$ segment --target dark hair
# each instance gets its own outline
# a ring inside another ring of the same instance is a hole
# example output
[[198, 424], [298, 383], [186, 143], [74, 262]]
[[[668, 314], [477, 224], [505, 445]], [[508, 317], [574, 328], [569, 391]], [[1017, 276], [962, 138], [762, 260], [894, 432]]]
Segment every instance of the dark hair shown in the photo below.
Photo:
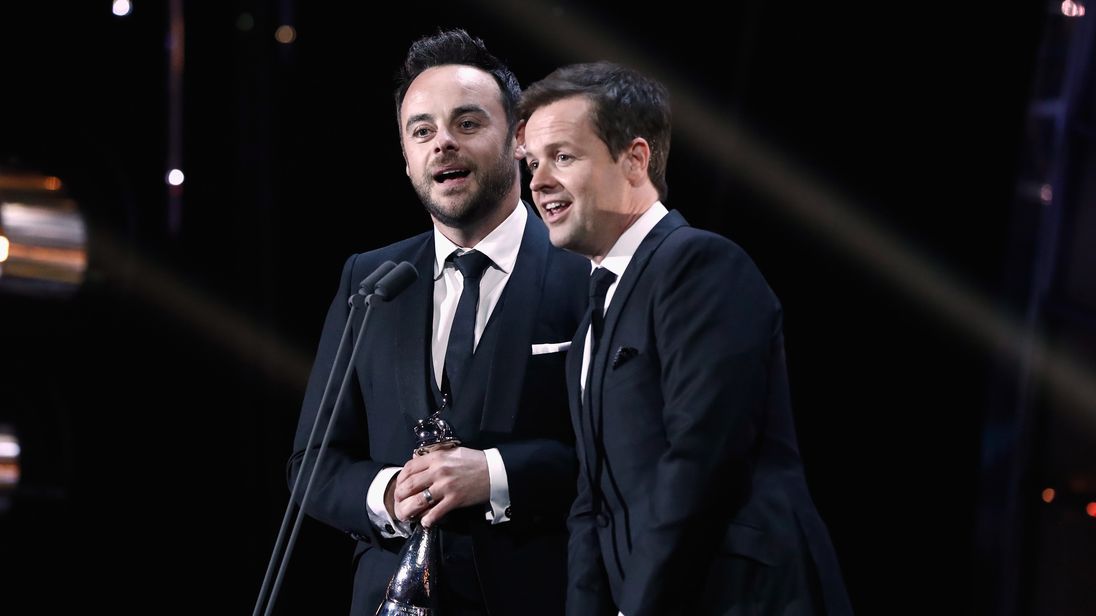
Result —
[[478, 68], [490, 74], [499, 86], [502, 105], [506, 112], [510, 134], [512, 135], [518, 123], [517, 105], [521, 94], [521, 89], [516, 77], [509, 68], [487, 50], [482, 40], [471, 36], [464, 29], [453, 29], [420, 38], [411, 44], [404, 62], [396, 76], [397, 86], [395, 92], [397, 119], [407, 90], [414, 79], [424, 71], [433, 67], [447, 65], [465, 65]]
[[609, 62], [597, 62], [569, 65], [558, 69], [526, 89], [519, 105], [520, 117], [526, 120], [539, 108], [572, 96], [584, 96], [592, 102], [592, 119], [596, 134], [607, 146], [613, 158], [617, 160], [634, 138], [641, 137], [649, 144], [651, 152], [648, 174], [661, 199], [665, 199], [668, 189], [665, 177], [671, 134], [671, 113], [668, 91], [662, 84], [635, 71]]

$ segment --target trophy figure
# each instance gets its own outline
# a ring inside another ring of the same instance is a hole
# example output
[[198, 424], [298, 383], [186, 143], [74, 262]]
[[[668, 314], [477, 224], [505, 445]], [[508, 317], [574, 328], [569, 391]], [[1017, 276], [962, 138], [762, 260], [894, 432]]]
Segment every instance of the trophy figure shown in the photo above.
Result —
[[[438, 531], [436, 527], [426, 528], [415, 522], [410, 536], [401, 551], [398, 566], [389, 583], [384, 601], [376, 612], [376, 616], [438, 616], [439, 569], [438, 562]], [[440, 416], [446, 406], [444, 402], [442, 407], [428, 418], [419, 420], [413, 429], [416, 439], [415, 455], [424, 455], [432, 451], [454, 447], [461, 443], [453, 435], [452, 427]]]

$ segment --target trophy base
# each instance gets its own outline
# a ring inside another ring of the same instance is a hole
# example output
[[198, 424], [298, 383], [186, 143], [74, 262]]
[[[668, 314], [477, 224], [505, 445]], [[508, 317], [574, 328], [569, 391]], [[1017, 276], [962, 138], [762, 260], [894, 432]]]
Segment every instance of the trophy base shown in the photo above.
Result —
[[376, 616], [435, 616], [434, 609], [405, 605], [389, 599], [383, 602], [376, 613]]

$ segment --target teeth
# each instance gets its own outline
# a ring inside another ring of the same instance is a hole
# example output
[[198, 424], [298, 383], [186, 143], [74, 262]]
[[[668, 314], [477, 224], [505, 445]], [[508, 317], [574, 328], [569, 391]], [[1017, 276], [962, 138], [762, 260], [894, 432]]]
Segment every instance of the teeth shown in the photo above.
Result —
[[551, 202], [545, 205], [545, 209], [548, 211], [553, 211], [561, 207], [566, 204], [563, 202]]
[[439, 173], [434, 176], [437, 181], [444, 181], [448, 179], [456, 178], [465, 177], [471, 173], [467, 170], [452, 170]]

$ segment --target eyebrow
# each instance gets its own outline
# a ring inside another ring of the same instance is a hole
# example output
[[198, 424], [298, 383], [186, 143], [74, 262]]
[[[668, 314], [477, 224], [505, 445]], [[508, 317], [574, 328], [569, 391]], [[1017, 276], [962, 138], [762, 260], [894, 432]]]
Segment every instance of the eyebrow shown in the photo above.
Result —
[[409, 117], [405, 124], [405, 130], [409, 129], [412, 125], [418, 122], [423, 121], [431, 121], [433, 118], [432, 114], [423, 113], [419, 114], [416, 114]]
[[461, 106], [454, 109], [452, 116], [454, 117], [468, 113], [473, 113], [481, 115], [487, 115], [486, 109], [479, 105], [470, 104]]
[[[554, 152], [562, 149], [571, 147], [571, 142], [563, 140], [565, 141], [554, 141], [546, 144], [541, 148], [546, 152]], [[531, 150], [527, 149], [526, 159], [531, 155]]]

